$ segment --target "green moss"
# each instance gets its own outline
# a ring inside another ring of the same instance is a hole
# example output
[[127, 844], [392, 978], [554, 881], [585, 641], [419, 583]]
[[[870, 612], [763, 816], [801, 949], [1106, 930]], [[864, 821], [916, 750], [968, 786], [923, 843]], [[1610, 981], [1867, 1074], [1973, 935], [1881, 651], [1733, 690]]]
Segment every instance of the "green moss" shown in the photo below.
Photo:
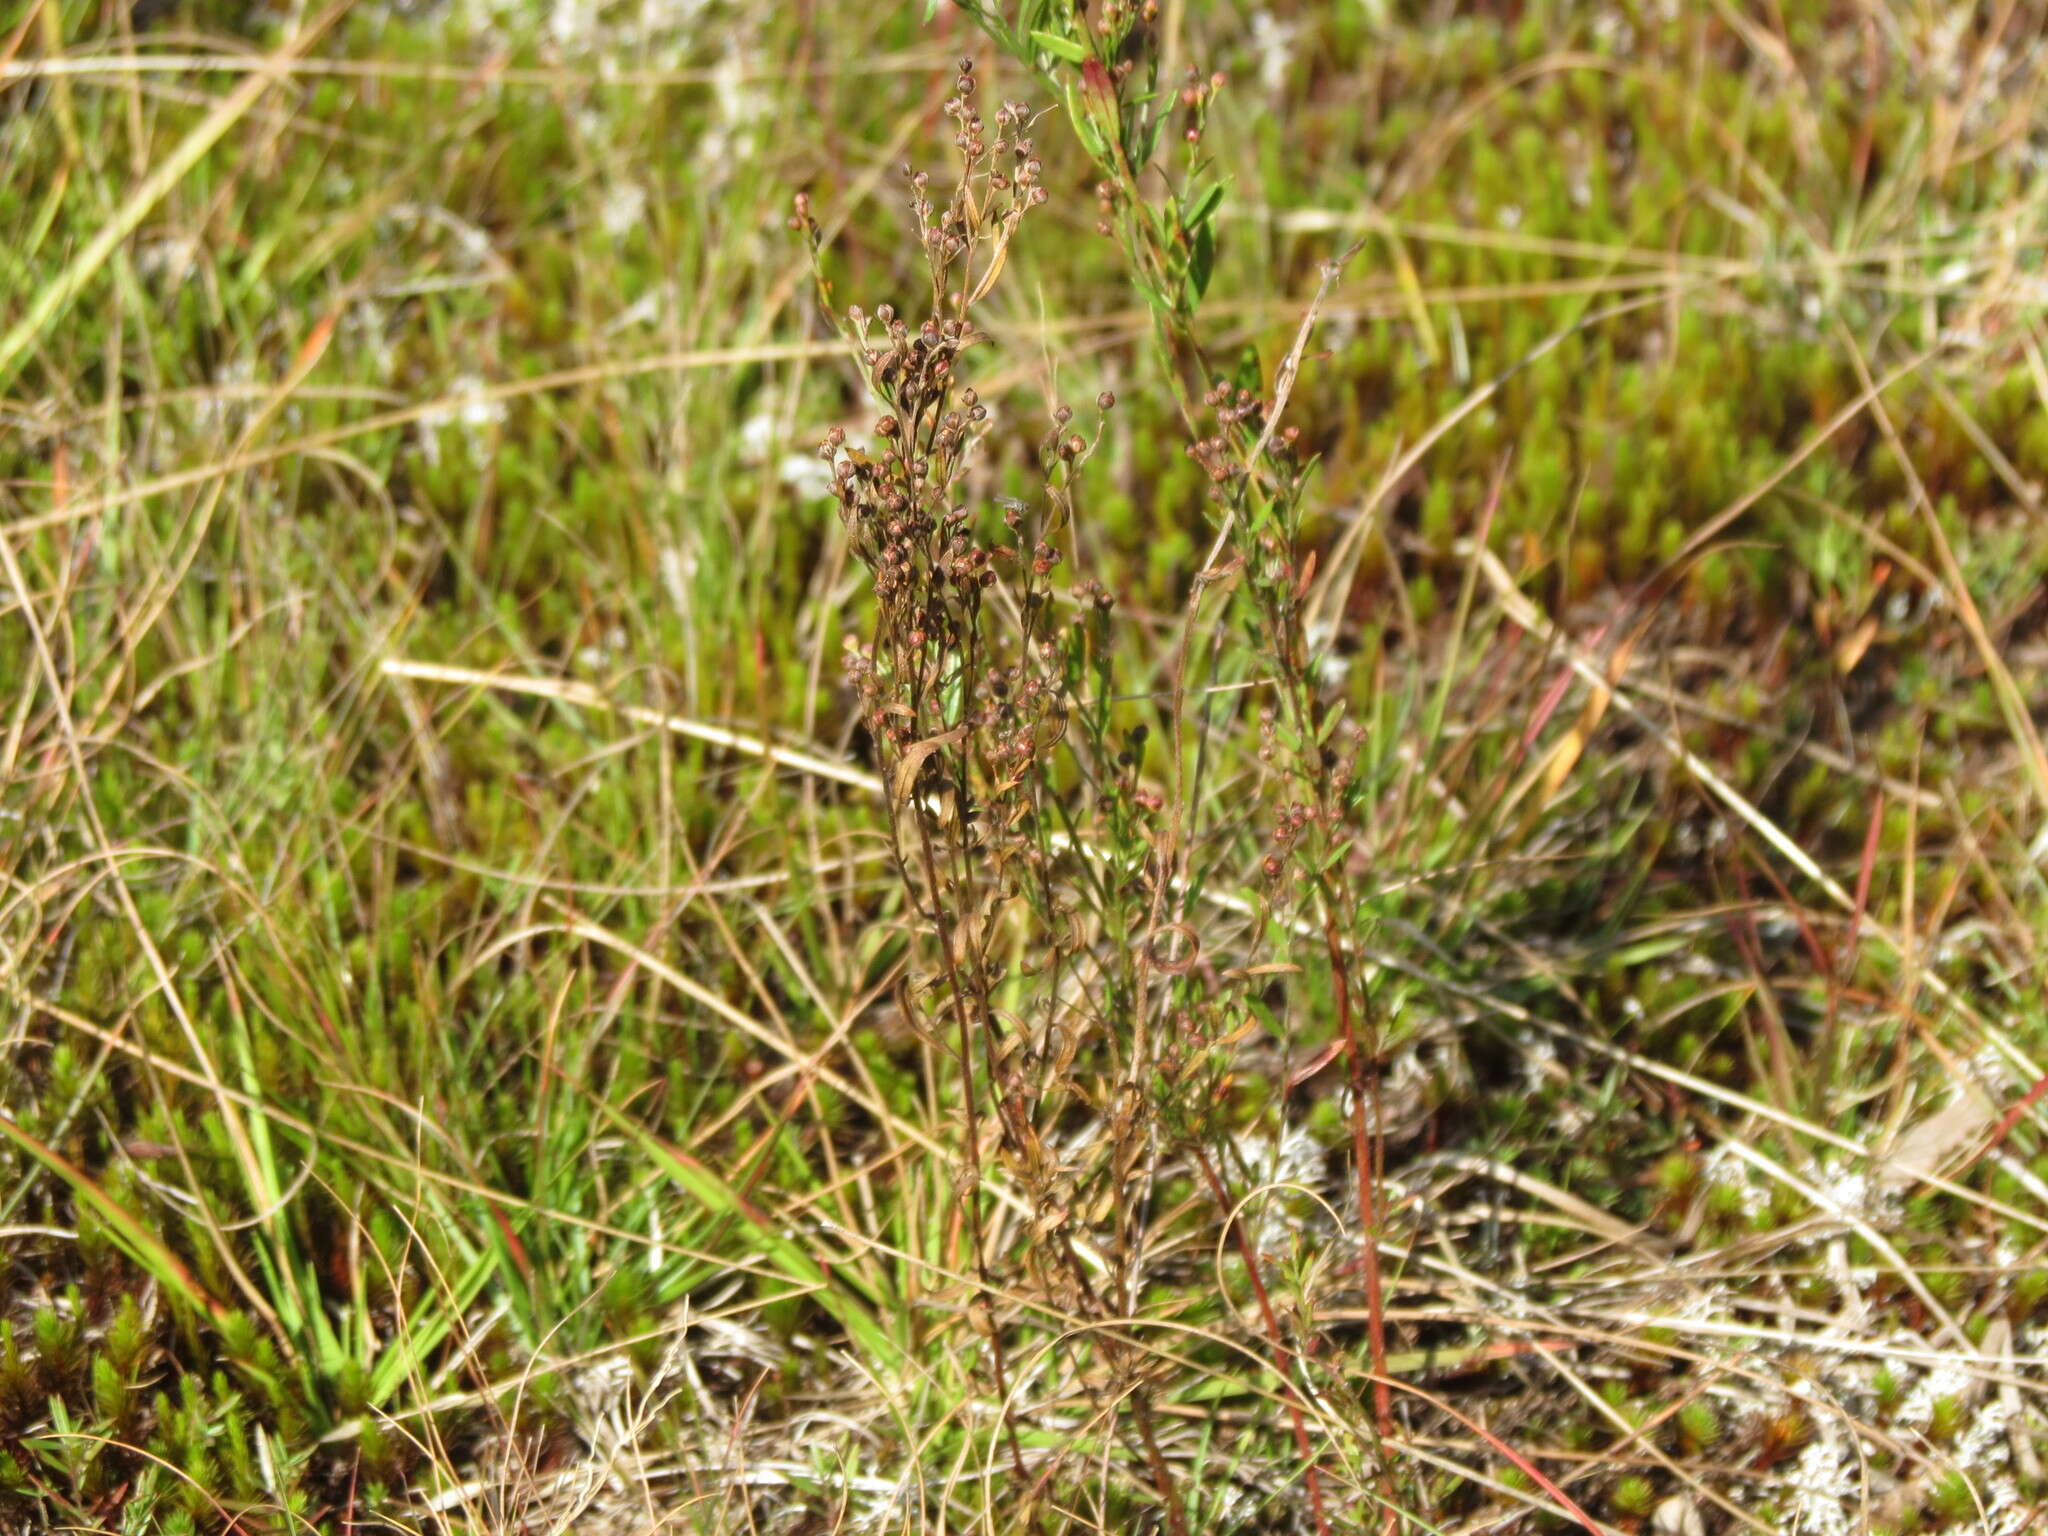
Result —
[[1946, 1525], [1960, 1525], [1976, 1522], [1980, 1505], [1979, 1498], [1965, 1473], [1958, 1470], [1941, 1475], [1928, 1490], [1926, 1505], [1928, 1513], [1936, 1520]]
[[1685, 1404], [1676, 1416], [1677, 1436], [1680, 1448], [1686, 1455], [1699, 1456], [1712, 1449], [1721, 1440], [1722, 1428], [1719, 1413], [1710, 1401], [1696, 1399]]
[[1623, 1519], [1639, 1520], [1647, 1516], [1656, 1502], [1655, 1486], [1646, 1478], [1632, 1475], [1622, 1478], [1615, 1486], [1610, 1496], [1610, 1503], [1616, 1515]]

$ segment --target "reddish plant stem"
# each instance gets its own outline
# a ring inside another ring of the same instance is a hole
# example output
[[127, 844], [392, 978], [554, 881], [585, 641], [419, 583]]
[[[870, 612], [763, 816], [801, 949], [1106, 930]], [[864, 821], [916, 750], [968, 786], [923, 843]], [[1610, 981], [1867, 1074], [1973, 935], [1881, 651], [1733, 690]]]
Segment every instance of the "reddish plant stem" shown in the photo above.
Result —
[[[991, 1289], [980, 1210], [980, 1136], [970, 1021], [958, 971], [951, 928], [944, 920], [937, 865], [927, 818], [920, 812], [915, 815], [927, 884], [927, 899], [932, 902], [934, 928], [945, 959], [958, 1033], [965, 1114], [965, 1133], [970, 1187], [963, 1196], [981, 1301], [986, 1307]], [[1002, 1410], [1015, 1475], [1021, 1481], [1026, 1477], [1020, 1438], [1011, 1408], [1001, 1336], [991, 1306], [987, 1338], [995, 1383]]]
[[[1600, 1536], [1604, 1528], [1597, 1522], [1553, 1480], [1525, 1456], [1511, 1447], [1484, 1426], [1461, 1412], [1437, 1396], [1405, 1382], [1396, 1382], [1382, 1376], [1379, 1384], [1393, 1387], [1428, 1404], [1471, 1431], [1528, 1477], [1555, 1502], [1560, 1511], [1575, 1521], [1592, 1536]], [[1532, 1346], [1540, 1350], [1547, 1347], [1538, 1341], [1531, 1341]]]
[[1972, 1166], [1995, 1150], [2007, 1137], [2028, 1111], [2048, 1094], [2048, 1075], [2044, 1075], [2031, 1086], [2024, 1095], [2009, 1108], [1993, 1131], [1987, 1143], [1969, 1159], [1964, 1168]]
[[[1314, 1452], [1291, 1374], [1294, 1357], [1284, 1344], [1277, 1318], [1261, 1273], [1258, 1258], [1239, 1221], [1231, 1220], [1230, 1230], [1251, 1282], [1273, 1352], [1297, 1448], [1306, 1465], [1305, 1479], [1318, 1536], [1329, 1536], [1329, 1527], [1321, 1490], [1320, 1461]], [[1227, 1213], [1232, 1209], [1230, 1199], [1205, 1149], [1197, 1143], [1193, 1155], [1219, 1209]]]
[[1361, 1224], [1361, 1263], [1366, 1288], [1368, 1342], [1374, 1381], [1375, 1422], [1382, 1440], [1390, 1439], [1393, 1430], [1386, 1349], [1383, 1289], [1378, 1249], [1379, 1222], [1377, 1192], [1379, 1160], [1374, 1154], [1378, 1124], [1369, 1133], [1366, 1120], [1369, 1100], [1378, 1113], [1378, 1063], [1361, 1041], [1353, 1013], [1347, 963], [1333, 912], [1326, 901], [1324, 930], [1339, 1015], [1340, 1032], [1345, 1042], [1351, 1082], [1354, 1155], [1358, 1171]]
[[1164, 1504], [1169, 1536], [1189, 1536], [1185, 1515], [1170, 1469], [1159, 1446], [1154, 1428], [1148, 1392], [1140, 1382], [1132, 1394], [1133, 1412], [1140, 1437], [1150, 1462], [1156, 1489]]

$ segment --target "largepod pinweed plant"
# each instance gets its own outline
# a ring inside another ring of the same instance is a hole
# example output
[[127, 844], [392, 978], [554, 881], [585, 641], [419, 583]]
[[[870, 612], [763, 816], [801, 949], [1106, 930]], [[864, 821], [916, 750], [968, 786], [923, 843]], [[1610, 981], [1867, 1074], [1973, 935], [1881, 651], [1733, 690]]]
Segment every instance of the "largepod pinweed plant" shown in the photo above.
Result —
[[[976, 1292], [968, 1311], [982, 1336], [1015, 1471], [1027, 1471], [1014, 1404], [1025, 1360], [1069, 1359], [1102, 1424], [1128, 1425], [1170, 1530], [1186, 1528], [1188, 1506], [1156, 1429], [1155, 1397], [1178, 1364], [1150, 1337], [1148, 1279], [1172, 1250], [1234, 1248], [1249, 1304], [1219, 1327], [1274, 1369], [1314, 1527], [1332, 1528], [1325, 1479], [1340, 1464], [1395, 1505], [1392, 1384], [1380, 1252], [1385, 1233], [1386, 1073], [1396, 1036], [1362, 954], [1378, 917], [1369, 882], [1374, 783], [1359, 771], [1370, 741], [1323, 664], [1328, 596], [1302, 528], [1316, 462], [1284, 415], [1320, 303], [1344, 265], [1333, 260], [1292, 346], [1270, 378], [1249, 361], [1230, 380], [1213, 376], [1192, 324], [1214, 257], [1216, 195], [1201, 145], [1215, 78], [1160, 95], [1142, 8], [1121, 7], [1071, 34], [991, 28], [1062, 93], [1100, 176], [1101, 229], [1124, 244], [1131, 281], [1153, 307], [1161, 368], [1190, 436], [1184, 451], [1209, 490], [1212, 547], [1189, 585], [1162, 692], [1146, 696], [1160, 740], [1118, 703], [1115, 656], [1159, 641], [1123, 632], [1108, 592], [1065, 566], [1085, 514], [1086, 474], [1115, 402], [1105, 393], [1091, 422], [1057, 402], [1035, 446], [1033, 496], [998, 499], [975, 468], [992, 420], [967, 375], [987, 336], [977, 320], [1031, 211], [1046, 200], [1027, 107], [1009, 102], [983, 120], [974, 62], [961, 60], [946, 105], [959, 161], [949, 188], [906, 168], [927, 291], [916, 314], [838, 307], [820, 269], [819, 294], [849, 342], [879, 413], [864, 445], [836, 428], [822, 442], [850, 546], [872, 576], [874, 623], [847, 663], [885, 779], [892, 850], [921, 942], [904, 1012], [955, 1065], [960, 1134], [956, 1176]], [[1286, 1323], [1244, 1213], [1246, 1168], [1231, 1141], [1233, 1046], [1274, 1019], [1280, 997], [1329, 1040], [1320, 1063], [1339, 1065], [1355, 1195], [1355, 1284], [1370, 1370], [1350, 1374], [1311, 1316]], [[1187, 682], [1221, 656], [1256, 678], [1257, 707], [1219, 712]], [[1254, 790], [1225, 801], [1212, 778], [1228, 742]], [[1151, 161], [1172, 121], [1187, 162], [1169, 176]], [[1014, 1222], [984, 1187], [995, 1175], [1029, 1215]], [[1052, 1341], [1029, 1315], [1085, 1320]], [[1307, 1402], [1321, 1394], [1324, 1427], [1311, 1435]], [[793, 223], [820, 241], [803, 197]], [[1327, 1434], [1341, 1400], [1342, 1444]]]
[[[967, 379], [971, 354], [988, 339], [976, 320], [1043, 189], [1028, 107], [1010, 102], [984, 120], [973, 60], [962, 59], [946, 104], [959, 165], [949, 189], [905, 168], [928, 290], [917, 314], [836, 306], [821, 269], [820, 296], [851, 345], [879, 412], [866, 445], [835, 428], [822, 442], [851, 548], [872, 575], [874, 626], [847, 663], [885, 778], [895, 861], [920, 931], [922, 964], [904, 1011], [957, 1063], [961, 1133], [958, 1175], [992, 1383], [1007, 1405], [1017, 1334], [991, 1301], [1023, 1280], [1049, 1308], [1100, 1323], [1142, 1317], [1146, 1268], [1168, 1239], [1152, 1197], [1171, 1174], [1181, 1219], [1234, 1238], [1283, 1392], [1317, 1528], [1329, 1518], [1289, 1346], [1237, 1210], [1224, 1140], [1230, 1046], [1258, 1025], [1261, 990], [1313, 944], [1347, 1076], [1377, 1434], [1390, 1430], [1378, 1252], [1382, 1042], [1353, 951], [1363, 919], [1353, 892], [1358, 731], [1320, 685], [1309, 633], [1313, 562], [1301, 559], [1300, 511], [1314, 466], [1281, 420], [1308, 326], [1269, 387], [1258, 377], [1189, 387], [1206, 369], [1191, 323], [1214, 257], [1214, 192], [1196, 186], [1141, 205], [1142, 170], [1170, 113], [1186, 116], [1187, 175], [1199, 178], [1209, 80], [1148, 107], [1122, 36], [1092, 35], [1067, 103], [1100, 170], [1105, 233], [1123, 232], [1134, 283], [1154, 305], [1163, 364], [1193, 438], [1186, 451], [1211, 487], [1216, 541], [1193, 585], [1165, 704], [1164, 781], [1146, 779], [1147, 727], [1118, 712], [1112, 598], [1097, 582], [1066, 576], [1066, 553], [1084, 511], [1084, 471], [1115, 401], [1104, 393], [1088, 426], [1058, 403], [1035, 448], [1036, 494], [1022, 501], [986, 495], [974, 464], [992, 429], [987, 407]], [[1271, 702], [1243, 726], [1255, 735], [1269, 841], [1244, 861], [1234, 836], [1203, 824], [1199, 722], [1186, 695], [1201, 605], [1217, 586], [1242, 591]], [[1170, 1529], [1184, 1527], [1183, 1504], [1153, 1427], [1151, 1354], [1125, 1323], [1090, 1330], [1083, 1380], [1133, 1428]], [[1025, 1198], [1028, 1226], [995, 1223], [982, 1188], [993, 1167]], [[803, 196], [792, 224], [820, 240]], [[1025, 1470], [1016, 1423], [1006, 1419], [1011, 1458]], [[1216, 901], [1217, 885], [1253, 893]], [[1217, 877], [1214, 859], [1244, 864]]]
[[[985, 120], [973, 61], [962, 60], [947, 104], [959, 165], [943, 192], [923, 170], [906, 173], [929, 288], [920, 314], [832, 307], [879, 411], [866, 445], [835, 428], [822, 442], [850, 546], [871, 575], [875, 618], [866, 640], [849, 643], [846, 663], [884, 776], [895, 859], [922, 944], [905, 1011], [956, 1066], [961, 1138], [956, 1178], [978, 1292], [968, 1306], [1004, 1402], [1023, 1335], [1001, 1297], [1024, 1291], [1050, 1313], [1094, 1323], [1065, 1347], [1108, 1418], [1133, 1433], [1171, 1530], [1186, 1529], [1182, 1501], [1153, 1424], [1152, 1354], [1128, 1323], [1142, 1312], [1153, 1199], [1164, 1168], [1186, 1166], [1214, 1136], [1224, 1048], [1246, 1018], [1240, 982], [1202, 969], [1196, 933], [1173, 916], [1162, 797], [1142, 779], [1147, 727], [1122, 715], [1114, 686], [1113, 599], [1097, 581], [1069, 575], [1068, 554], [1084, 502], [1083, 468], [1100, 442], [1116, 400], [1104, 391], [1088, 416], [1056, 403], [1035, 446], [1035, 494], [1017, 499], [986, 494], [974, 468], [993, 421], [969, 378], [971, 354], [988, 339], [976, 320], [1030, 211], [1045, 201], [1026, 106], [1007, 102]], [[984, 1194], [995, 1176], [1022, 1195], [1029, 1221], [999, 1223]], [[1009, 1456], [1025, 1472], [1020, 1436], [1009, 1423]], [[817, 238], [800, 196], [794, 223]]]
[[[964, 65], [951, 102], [965, 174], [942, 216], [916, 186], [934, 315], [916, 328], [890, 315], [885, 334], [853, 324], [869, 379], [887, 406], [879, 463], [834, 444], [844, 514], [877, 577], [878, 644], [857, 659], [865, 706], [888, 766], [899, 856], [935, 942], [965, 1081], [975, 1084], [968, 1039], [977, 1031], [996, 1136], [1049, 1232], [1071, 1294], [1125, 1312], [1164, 1233], [1140, 1193], [1169, 1165], [1208, 1198], [1185, 1206], [1206, 1244], [1236, 1247], [1258, 1333], [1235, 1343], [1268, 1359], [1279, 1381], [1312, 1522], [1327, 1531], [1334, 1513], [1323, 1482], [1340, 1465], [1392, 1509], [1407, 1499], [1394, 1460], [1393, 1374], [1380, 1250], [1388, 1237], [1385, 1079], [1403, 1036], [1368, 948], [1381, 926], [1387, 744], [1352, 717], [1329, 648], [1350, 567], [1322, 571], [1304, 526], [1318, 462], [1286, 414], [1319, 309], [1357, 246], [1330, 262], [1291, 346], [1270, 373], [1249, 353], [1227, 377], [1205, 346], [1197, 318], [1216, 266], [1223, 180], [1206, 142], [1223, 76], [1189, 65], [1173, 89], [1158, 7], [966, 4], [983, 31], [1058, 98], [1094, 173], [1099, 233], [1120, 248], [1129, 281], [1150, 308], [1159, 373], [1188, 435], [1183, 451], [1208, 492], [1210, 551], [1191, 572], [1151, 750], [1112, 733], [1108, 614], [1099, 597], [1052, 637], [1059, 596], [1041, 586], [1077, 513], [1078, 471], [1093, 445], [1058, 414], [1040, 447], [1043, 503], [1010, 524], [1018, 549], [980, 564], [948, 395], [957, 357], [1032, 194], [997, 187]], [[1290, 1034], [1298, 1019], [1327, 1042], [1316, 1063], [1337, 1068], [1355, 1198], [1355, 1259], [1342, 1265], [1365, 1336], [1367, 1371], [1350, 1372], [1311, 1314], [1283, 1326], [1258, 1244], [1239, 1220], [1246, 1168], [1219, 1133], [1228, 1043], [1257, 1028]], [[1013, 908], [1030, 913], [1029, 977], [990, 969], [990, 946]], [[1422, 719], [1424, 756], [1436, 748], [1457, 666], [1455, 643]], [[1171, 1523], [1179, 1509], [1135, 1390], [1128, 1395]], [[1100, 1131], [1045, 1154], [1042, 1129], [1086, 1111]], [[1188, 684], [1204, 672], [1247, 677], [1252, 691], [1231, 706]], [[1046, 711], [1024, 736], [1020, 707], [992, 687], [1037, 682]], [[1014, 158], [1026, 119], [1013, 109], [996, 134]], [[1583, 1517], [1561, 1489], [1534, 1474], [1553, 1504]], [[1088, 1275], [1097, 1221], [1105, 1286]], [[1148, 754], [1159, 778], [1141, 783], [1136, 766]], [[905, 426], [905, 383], [922, 432]], [[981, 1110], [969, 1092], [967, 1144]], [[1311, 1436], [1308, 1398], [1325, 1410]], [[925, 545], [906, 552], [898, 525]]]
[[1188, 63], [1178, 84], [1168, 80], [1160, 7], [1151, 0], [1115, 0], [1095, 11], [1053, 0], [1026, 0], [1016, 7], [973, 0], [963, 6], [996, 43], [1058, 93], [1097, 175], [1098, 231], [1118, 244], [1133, 286], [1151, 308], [1160, 358], [1192, 437], [1185, 450], [1209, 483], [1215, 542], [1191, 585], [1171, 716], [1174, 805], [1177, 917], [1193, 917], [1192, 849], [1201, 788], [1178, 775], [1198, 612], [1210, 586], [1226, 586], [1251, 608], [1251, 628], [1270, 679], [1258, 725], [1272, 842], [1259, 861], [1260, 927], [1291, 953], [1294, 940], [1309, 939], [1317, 949], [1348, 1081], [1359, 1215], [1359, 1266], [1367, 1307], [1375, 1423], [1383, 1440], [1391, 1426], [1379, 1244], [1386, 1116], [1380, 1087], [1386, 1051], [1380, 1008], [1355, 953], [1374, 916], [1357, 892], [1365, 785], [1355, 770], [1365, 739], [1320, 669], [1330, 572], [1317, 584], [1317, 561], [1303, 537], [1303, 514], [1315, 463], [1284, 416], [1319, 307], [1358, 245], [1329, 262], [1293, 345], [1269, 380], [1253, 361], [1225, 380], [1202, 345], [1196, 318], [1218, 259], [1216, 218], [1226, 187], [1207, 145], [1211, 112], [1226, 77]]

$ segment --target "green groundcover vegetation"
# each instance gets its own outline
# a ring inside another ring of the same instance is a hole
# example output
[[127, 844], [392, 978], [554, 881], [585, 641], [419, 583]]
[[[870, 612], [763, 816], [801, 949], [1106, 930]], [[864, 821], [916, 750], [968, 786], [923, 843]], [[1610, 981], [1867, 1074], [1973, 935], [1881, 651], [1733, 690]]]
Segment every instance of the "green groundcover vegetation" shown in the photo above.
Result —
[[722, 0], [28, 1], [0, 18], [0, 1532], [523, 1532], [1988, 1532], [2038, 1528], [2048, 1425], [2048, 597], [2048, 9], [2029, 0], [982, 1], [968, 8]]

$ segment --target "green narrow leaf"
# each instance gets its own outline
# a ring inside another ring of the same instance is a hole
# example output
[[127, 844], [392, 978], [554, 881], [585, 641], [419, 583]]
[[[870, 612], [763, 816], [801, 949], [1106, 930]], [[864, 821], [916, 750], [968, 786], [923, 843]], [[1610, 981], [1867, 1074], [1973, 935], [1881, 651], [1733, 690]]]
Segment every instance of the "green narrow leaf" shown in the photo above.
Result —
[[1031, 40], [1043, 50], [1069, 63], [1080, 64], [1087, 59], [1088, 53], [1080, 44], [1066, 37], [1044, 30], [1033, 30], [1030, 34]]
[[1214, 213], [1225, 193], [1225, 183], [1219, 179], [1199, 192], [1183, 218], [1184, 228], [1195, 230], [1206, 224]]
[[1068, 77], [1062, 84], [1064, 98], [1070, 121], [1089, 156], [1099, 162], [1104, 158], [1108, 147], [1100, 132], [1082, 105], [1077, 93], [1074, 78]]
[[71, 1186], [77, 1198], [103, 1220], [116, 1243], [164, 1287], [217, 1321], [226, 1314], [227, 1308], [215, 1298], [153, 1230], [112, 1199], [92, 1178], [7, 1118], [0, 1115], [0, 1133]]
[[1213, 226], [1204, 223], [1194, 234], [1188, 270], [1187, 286], [1193, 303], [1199, 303], [1205, 294], [1213, 272], [1215, 253], [1215, 239]]
[[1241, 350], [1233, 382], [1234, 387], [1245, 391], [1255, 396], [1262, 395], [1264, 387], [1264, 372], [1257, 348], [1247, 342]]
[[373, 1406], [385, 1405], [403, 1382], [416, 1377], [424, 1381], [430, 1379], [429, 1363], [458, 1320], [482, 1292], [497, 1268], [494, 1258], [486, 1252], [473, 1257], [468, 1268], [450, 1289], [452, 1293], [400, 1330], [372, 1367], [369, 1384], [370, 1400]]
[[709, 1210], [738, 1218], [756, 1234], [768, 1255], [792, 1278], [808, 1286], [817, 1300], [874, 1359], [900, 1370], [906, 1362], [902, 1351], [861, 1301], [846, 1294], [845, 1286], [762, 1213], [699, 1161], [664, 1141], [608, 1104], [596, 1100], [596, 1107], [623, 1133], [633, 1140], [678, 1184]]
[[1157, 155], [1161, 138], [1170, 121], [1170, 113], [1162, 111], [1143, 115], [1143, 138], [1139, 157], [1140, 163], [1149, 164]]

